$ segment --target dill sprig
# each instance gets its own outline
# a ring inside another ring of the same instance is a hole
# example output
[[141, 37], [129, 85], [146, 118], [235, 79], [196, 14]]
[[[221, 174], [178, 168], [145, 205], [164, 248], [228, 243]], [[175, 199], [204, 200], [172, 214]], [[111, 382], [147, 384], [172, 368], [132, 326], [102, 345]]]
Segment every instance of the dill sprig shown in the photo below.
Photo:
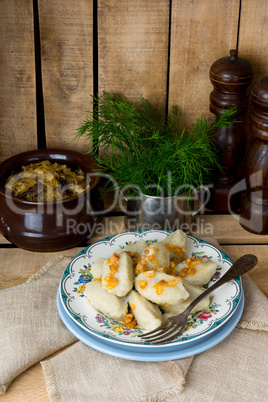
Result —
[[[127, 187], [138, 189], [148, 195], [170, 195], [177, 194], [178, 188], [185, 186], [199, 187], [210, 182], [213, 171], [221, 168], [220, 164], [219, 151], [213, 139], [216, 128], [228, 126], [233, 123], [237, 122], [236, 118], [238, 110], [235, 106], [210, 122], [202, 115], [190, 128], [185, 127], [180, 133], [180, 124], [181, 114], [177, 106], [172, 106], [169, 115], [165, 118], [159, 108], [154, 108], [149, 101], [141, 97], [138, 104], [132, 103], [125, 97], [105, 92], [102, 97], [92, 97], [93, 102], [97, 102], [99, 108], [94, 108], [92, 112], [88, 112], [88, 118], [76, 129], [76, 137], [86, 136], [94, 146], [87, 153], [93, 153], [98, 165], [98, 172], [108, 172], [112, 175], [120, 189]], [[114, 188], [116, 184], [110, 183], [110, 187]]]

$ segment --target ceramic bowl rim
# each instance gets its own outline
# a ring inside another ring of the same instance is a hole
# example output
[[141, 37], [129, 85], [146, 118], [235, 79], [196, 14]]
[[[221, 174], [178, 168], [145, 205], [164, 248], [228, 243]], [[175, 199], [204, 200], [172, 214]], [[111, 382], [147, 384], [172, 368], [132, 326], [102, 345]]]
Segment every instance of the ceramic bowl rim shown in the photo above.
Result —
[[[6, 159], [0, 163], [0, 183], [3, 176], [5, 176], [7, 172], [2, 173], [1, 171], [3, 166], [10, 164], [11, 162], [15, 162], [15, 168], [22, 165], [21, 163], [16, 164], [16, 158], [20, 157], [21, 158], [34, 157], [36, 154], [36, 159], [43, 160], [45, 159], [41, 157], [41, 153], [50, 154], [56, 153], [63, 156], [66, 155], [71, 157], [75, 156], [78, 158], [85, 159], [86, 155], [73, 150], [52, 148], [43, 148], [41, 149], [36, 149], [20, 153], [12, 156]], [[0, 193], [4, 198], [11, 199], [19, 203], [27, 205], [50, 205], [60, 203], [66, 204], [71, 202], [79, 198], [92, 191], [97, 185], [101, 177], [95, 172], [93, 185], [86, 189], [81, 193], [75, 196], [69, 197], [65, 199], [61, 200], [47, 201], [31, 201], [25, 200], [21, 198], [6, 194], [0, 186]], [[92, 158], [87, 161], [92, 165], [93, 168], [97, 167], [95, 162]], [[32, 163], [35, 161], [24, 162], [26, 163]], [[40, 157], [37, 156], [40, 152]], [[47, 158], [48, 160], [53, 158]], [[90, 171], [85, 173], [91, 173]], [[69, 163], [66, 161], [67, 165]], [[10, 173], [12, 169], [11, 167]]]

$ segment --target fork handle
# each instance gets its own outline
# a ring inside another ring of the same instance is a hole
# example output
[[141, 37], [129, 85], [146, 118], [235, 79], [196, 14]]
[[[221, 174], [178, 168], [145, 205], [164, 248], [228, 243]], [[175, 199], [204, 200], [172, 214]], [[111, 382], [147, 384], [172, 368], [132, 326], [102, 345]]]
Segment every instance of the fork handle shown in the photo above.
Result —
[[213, 291], [224, 284], [233, 279], [249, 271], [257, 264], [258, 260], [256, 256], [251, 254], [246, 254], [238, 259], [222, 277], [210, 287], [207, 289], [200, 295], [188, 306], [186, 310], [189, 314], [193, 307], [201, 301], [205, 297]]

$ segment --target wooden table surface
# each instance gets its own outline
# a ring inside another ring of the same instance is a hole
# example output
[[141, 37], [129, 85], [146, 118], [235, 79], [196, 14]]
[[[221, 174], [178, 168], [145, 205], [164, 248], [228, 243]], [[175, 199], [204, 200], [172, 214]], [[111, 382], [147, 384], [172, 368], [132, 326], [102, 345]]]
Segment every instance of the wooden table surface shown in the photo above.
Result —
[[[196, 229], [193, 235], [197, 237], [212, 237], [218, 240], [229, 257], [234, 260], [246, 253], [251, 253], [257, 256], [259, 261], [257, 265], [249, 274], [251, 278], [264, 293], [268, 297], [268, 236], [251, 234], [242, 228], [235, 217], [230, 215], [216, 215], [209, 213], [198, 217]], [[30, 276], [36, 272], [48, 261], [53, 257], [60, 255], [74, 256], [87, 245], [59, 252], [40, 253], [27, 251], [15, 247], [0, 235], [0, 290], [9, 287], [25, 282]], [[42, 372], [41, 365], [38, 363], [33, 366], [24, 372], [13, 381], [6, 394], [0, 397], [0, 401], [35, 401], [33, 402], [49, 401]], [[87, 243], [90, 244], [102, 238], [122, 232], [126, 231], [123, 217], [114, 212], [113, 216], [110, 212], [110, 216], [105, 216], [97, 226], [94, 233]]]

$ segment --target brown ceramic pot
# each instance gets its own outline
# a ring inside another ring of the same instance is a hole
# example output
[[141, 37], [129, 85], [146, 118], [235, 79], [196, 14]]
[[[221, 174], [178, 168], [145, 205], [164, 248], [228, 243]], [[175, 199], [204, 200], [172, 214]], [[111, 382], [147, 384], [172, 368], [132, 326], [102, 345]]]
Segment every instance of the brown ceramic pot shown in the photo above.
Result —
[[[103, 205], [97, 186], [99, 181], [99, 177], [93, 173], [94, 166], [94, 161], [89, 157], [73, 151], [57, 149], [40, 149], [18, 154], [6, 160], [0, 164], [0, 229], [6, 239], [19, 247], [33, 251], [54, 251], [66, 249], [76, 246], [82, 242], [90, 236], [93, 230], [95, 222], [100, 216]], [[66, 164], [70, 167], [79, 167], [87, 174], [91, 175], [91, 184], [90, 188], [77, 196], [58, 201], [42, 202], [33, 202], [7, 195], [4, 186], [6, 180], [9, 175], [24, 165], [37, 162], [43, 160], [48, 160], [55, 162]]]

